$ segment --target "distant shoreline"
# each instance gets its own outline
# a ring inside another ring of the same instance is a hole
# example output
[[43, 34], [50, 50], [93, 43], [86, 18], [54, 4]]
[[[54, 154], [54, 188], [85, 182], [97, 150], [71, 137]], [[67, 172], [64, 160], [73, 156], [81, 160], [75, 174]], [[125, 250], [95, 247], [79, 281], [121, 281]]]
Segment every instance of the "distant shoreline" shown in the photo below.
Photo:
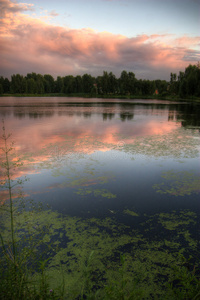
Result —
[[96, 95], [81, 93], [72, 94], [56, 93], [50, 93], [46, 94], [4, 94], [0, 95], [0, 97], [37, 97], [35, 98], [42, 97], [79, 97], [88, 99], [92, 98], [113, 99], [125, 99], [129, 100], [140, 99], [145, 99], [150, 100], [154, 99], [157, 100], [176, 101], [181, 101], [179, 102], [185, 101], [200, 102], [200, 98], [194, 97], [190, 97], [183, 99], [183, 98], [168, 96], [162, 97], [164, 96], [154, 95], [120, 95], [116, 94], [110, 95], [111, 94]]

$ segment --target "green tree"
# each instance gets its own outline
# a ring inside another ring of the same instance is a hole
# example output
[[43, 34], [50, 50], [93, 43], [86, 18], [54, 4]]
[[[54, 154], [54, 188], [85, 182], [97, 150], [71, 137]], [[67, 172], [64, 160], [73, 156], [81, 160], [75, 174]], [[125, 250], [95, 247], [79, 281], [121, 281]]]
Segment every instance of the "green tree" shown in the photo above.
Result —
[[89, 93], [91, 92], [93, 88], [93, 84], [95, 83], [95, 80], [91, 75], [85, 74], [82, 76], [83, 92], [85, 93]]
[[135, 83], [136, 79], [135, 78], [135, 74], [133, 72], [129, 72], [128, 75], [128, 87], [129, 91], [131, 94], [135, 94], [135, 89], [136, 91], [135, 87]]
[[65, 76], [63, 79], [63, 92], [67, 94], [69, 93], [73, 93], [74, 91], [74, 77], [72, 75], [67, 75], [69, 76]]
[[83, 86], [82, 77], [79, 75], [75, 77], [75, 81], [76, 91], [78, 93], [82, 93], [83, 91]]
[[186, 68], [185, 73], [186, 83], [187, 95], [193, 96], [197, 94], [198, 78], [198, 70], [197, 66], [194, 66], [190, 65]]
[[179, 82], [177, 80], [177, 74], [175, 73], [170, 73], [170, 93], [173, 94], [177, 95], [179, 90]]
[[64, 85], [63, 82], [63, 78], [59, 76], [58, 76], [55, 82], [55, 92], [57, 93], [61, 93], [63, 90]]
[[185, 72], [180, 72], [179, 75], [178, 79], [179, 85], [179, 93], [180, 97], [195, 96], [200, 96], [200, 65], [199, 63], [196, 65], [189, 65], [185, 70]]
[[156, 88], [158, 92], [159, 94], [160, 95], [165, 94], [167, 93], [168, 83], [166, 80], [155, 80], [155, 90]]
[[109, 78], [109, 91], [110, 93], [114, 93], [114, 95], [117, 91], [118, 93], [118, 82], [115, 75], [111, 72], [108, 74]]
[[110, 87], [109, 76], [107, 71], [103, 71], [103, 76], [101, 78], [101, 83], [102, 91], [104, 94], [108, 94], [110, 91]]
[[36, 80], [36, 89], [38, 94], [43, 94], [44, 92], [45, 79], [44, 78], [41, 74], [37, 74], [36, 78], [35, 82]]
[[39, 94], [43, 94], [44, 92], [45, 79], [44, 78], [41, 74], [37, 74], [33, 72], [32, 73], [28, 73], [26, 77], [27, 83], [27, 93]]
[[31, 78], [35, 80], [35, 82], [37, 78], [37, 74], [33, 72], [31, 73], [27, 73], [26, 78], [27, 79], [31, 79]]
[[3, 89], [4, 93], [9, 93], [10, 91], [10, 82], [8, 78], [5, 78], [3, 84]]
[[155, 91], [155, 82], [153, 81], [147, 80], [143, 80], [142, 83], [142, 94], [145, 95], [152, 95]]
[[31, 94], [35, 94], [37, 89], [36, 83], [34, 79], [33, 78], [29, 78], [28, 80], [27, 78], [27, 93]]
[[45, 74], [44, 77], [44, 92], [47, 93], [52, 93], [54, 92], [55, 84], [54, 79], [51, 75], [47, 74]]
[[11, 92], [14, 93], [22, 93], [26, 92], [26, 80], [22, 75], [18, 74], [14, 75], [12, 75], [11, 78]]
[[3, 86], [0, 82], [0, 95], [2, 95], [4, 93], [3, 88]]
[[142, 95], [142, 79], [137, 80], [136, 78], [135, 85], [135, 94], [139, 96], [140, 95]]
[[123, 70], [121, 73], [120, 80], [119, 78], [120, 86], [120, 92], [121, 94], [125, 94], [129, 93], [129, 77], [127, 71]]
[[3, 94], [4, 92], [3, 83], [4, 85], [4, 79], [1, 75], [0, 80], [0, 94]]
[[123, 70], [125, 71], [122, 71], [119, 81], [120, 83], [120, 90], [121, 94], [135, 94], [136, 92], [136, 81], [135, 74], [132, 72], [127, 73], [127, 71]]

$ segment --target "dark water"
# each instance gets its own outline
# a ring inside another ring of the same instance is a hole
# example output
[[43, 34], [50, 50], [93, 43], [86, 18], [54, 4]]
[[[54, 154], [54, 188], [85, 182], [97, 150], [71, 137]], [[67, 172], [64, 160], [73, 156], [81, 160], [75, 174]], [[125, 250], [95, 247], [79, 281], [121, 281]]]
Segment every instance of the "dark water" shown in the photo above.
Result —
[[[174, 278], [174, 266], [181, 265], [183, 261], [180, 254], [187, 258], [192, 255], [189, 268], [199, 270], [200, 218], [200, 105], [185, 102], [183, 103], [152, 100], [125, 100], [66, 98], [2, 98], [0, 100], [0, 117], [4, 120], [7, 133], [13, 133], [10, 139], [15, 141], [15, 155], [10, 157], [10, 161], [18, 156], [24, 164], [21, 168], [16, 168], [12, 174], [12, 179], [16, 180], [27, 176], [30, 180], [23, 185], [25, 200], [30, 198], [37, 202], [50, 205], [52, 210], [32, 211], [16, 216], [16, 230], [23, 241], [23, 231], [26, 245], [26, 235], [40, 240], [43, 246], [37, 248], [38, 258], [45, 249], [43, 258], [50, 257], [48, 273], [52, 276], [51, 288], [57, 287], [63, 279], [59, 265], [61, 261], [66, 282], [75, 281], [75, 291], [84, 277], [84, 265], [94, 252], [94, 270], [100, 274], [99, 280], [105, 281], [105, 275], [109, 283], [113, 281], [117, 262], [120, 268], [120, 254], [124, 253], [127, 260], [127, 273], [131, 281], [134, 275], [145, 296], [141, 299], [151, 299], [155, 292], [155, 281], [158, 296], [165, 294], [165, 281]], [[9, 217], [1, 210], [0, 225], [4, 239], [7, 240], [10, 225]], [[8, 191], [0, 189], [0, 203], [8, 203]], [[1, 151], [1, 160], [6, 159]]]
[[[67, 215], [86, 218], [91, 217], [103, 218], [108, 217], [114, 217], [116, 221], [120, 220], [127, 224], [134, 222], [131, 216], [131, 212], [139, 216], [161, 213], [169, 213], [173, 211], [188, 210], [192, 211], [199, 216], [200, 208], [200, 106], [188, 103], [169, 102], [154, 100], [125, 100], [66, 98], [16, 98], [0, 98], [0, 117], [5, 120], [6, 132], [11, 132], [17, 154], [24, 163], [24, 167], [15, 174], [15, 178], [26, 176], [31, 180], [24, 185], [25, 195], [35, 200], [50, 204], [52, 209]], [[2, 192], [2, 199], [6, 200], [7, 195]]]

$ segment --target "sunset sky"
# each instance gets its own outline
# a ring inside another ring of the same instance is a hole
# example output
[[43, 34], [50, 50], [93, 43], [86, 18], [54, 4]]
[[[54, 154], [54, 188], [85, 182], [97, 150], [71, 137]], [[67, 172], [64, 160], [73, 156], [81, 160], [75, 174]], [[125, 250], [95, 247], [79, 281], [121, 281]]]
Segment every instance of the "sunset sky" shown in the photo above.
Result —
[[171, 72], [183, 71], [190, 64], [196, 64], [200, 59], [200, 0], [56, 0], [30, 0], [20, 1], [0, 0], [0, 76], [9, 77], [17, 73], [24, 75], [33, 72], [52, 75], [56, 78], [57, 76], [90, 74], [94, 76], [102, 75], [103, 71], [111, 71], [118, 77], [123, 70], [133, 71], [138, 79], [164, 79], [169, 80]]

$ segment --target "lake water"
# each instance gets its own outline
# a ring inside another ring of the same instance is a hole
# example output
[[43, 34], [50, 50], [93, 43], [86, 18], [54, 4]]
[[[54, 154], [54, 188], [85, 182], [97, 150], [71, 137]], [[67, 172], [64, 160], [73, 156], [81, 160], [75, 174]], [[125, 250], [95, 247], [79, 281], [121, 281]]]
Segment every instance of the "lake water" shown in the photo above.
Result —
[[[200, 105], [183, 102], [171, 102], [155, 100], [140, 100], [64, 98], [1, 98], [0, 99], [0, 117], [4, 120], [7, 133], [11, 131], [15, 146], [16, 152], [25, 165], [15, 174], [15, 178], [26, 176], [31, 180], [24, 184], [23, 190], [26, 196], [37, 202], [41, 201], [50, 205], [52, 211], [77, 221], [83, 220], [87, 225], [82, 233], [86, 242], [90, 235], [95, 237], [95, 230], [108, 232], [115, 228], [118, 232], [115, 241], [126, 235], [127, 239], [124, 244], [120, 242], [112, 251], [120, 251], [131, 252], [130, 247], [136, 247], [132, 236], [132, 240], [127, 240], [134, 231], [134, 237], [142, 236], [143, 240], [156, 243], [166, 240], [170, 243], [176, 243], [178, 249], [184, 247], [185, 251], [197, 253], [200, 237]], [[73, 232], [69, 233], [68, 239], [81, 230], [74, 227]], [[6, 201], [6, 193], [1, 191], [2, 199]], [[170, 244], [169, 252], [176, 247]], [[76, 239], [73, 245], [79, 244]]]

